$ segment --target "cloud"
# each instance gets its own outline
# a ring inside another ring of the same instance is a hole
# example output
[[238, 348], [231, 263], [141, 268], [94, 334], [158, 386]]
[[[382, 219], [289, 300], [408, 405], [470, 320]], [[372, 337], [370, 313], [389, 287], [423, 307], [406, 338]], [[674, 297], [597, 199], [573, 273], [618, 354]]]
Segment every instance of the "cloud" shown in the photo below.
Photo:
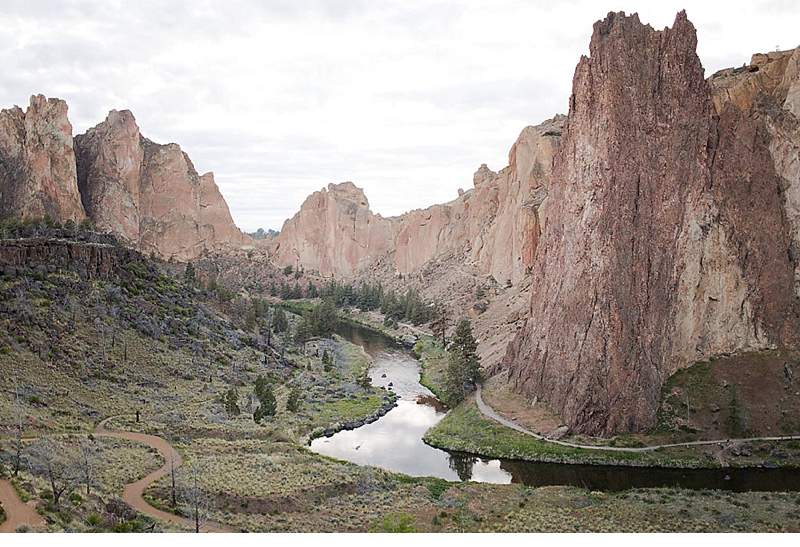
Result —
[[[103, 120], [109, 109], [131, 109], [145, 135], [158, 142], [179, 142], [199, 171], [214, 171], [238, 224], [244, 229], [279, 228], [309, 193], [331, 183], [350, 179], [365, 189], [374, 210], [388, 216], [454, 198], [459, 187], [469, 187], [475, 167], [484, 162], [498, 170], [506, 164], [508, 150], [523, 127], [566, 111], [574, 68], [581, 53], [586, 55], [593, 22], [609, 11], [588, 0], [565, 2], [514, 0], [447, 2], [431, 1], [291, 0], [217, 2], [206, 0], [124, 2], [120, 0], [55, 1], [9, 0], [0, 4], [0, 58], [5, 74], [0, 84], [0, 105], [27, 104], [30, 93], [42, 93], [67, 99], [75, 132], [81, 132]], [[640, 12], [640, 18], [658, 29], [671, 24], [677, 11], [685, 7], [699, 31], [699, 53], [708, 72], [746, 62], [753, 52], [796, 46], [797, 3], [778, 0], [727, 2], [723, 9], [712, 1], [621, 1], [614, 8]]]

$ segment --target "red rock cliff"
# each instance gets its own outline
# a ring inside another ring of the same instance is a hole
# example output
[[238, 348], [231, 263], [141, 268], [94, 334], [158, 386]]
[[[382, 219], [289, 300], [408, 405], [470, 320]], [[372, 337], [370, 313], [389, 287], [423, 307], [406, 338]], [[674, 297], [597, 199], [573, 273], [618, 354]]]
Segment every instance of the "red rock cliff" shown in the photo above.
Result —
[[132, 114], [128, 111], [111, 111], [105, 121], [75, 139], [78, 183], [87, 213], [100, 229], [114, 233], [143, 251], [178, 260], [191, 260], [206, 251], [245, 245], [248, 239], [236, 227], [211, 173], [199, 176], [187, 155], [175, 144], [159, 145], [142, 136]]
[[272, 244], [278, 264], [306, 267], [326, 275], [351, 277], [383, 258], [391, 261], [396, 272], [403, 274], [418, 272], [431, 261], [447, 256], [476, 267], [478, 272], [492, 275], [500, 281], [521, 279], [529, 271], [539, 236], [539, 214], [544, 205], [553, 156], [560, 137], [564, 117], [557, 117], [538, 126], [525, 128], [509, 153], [509, 166], [496, 174], [483, 164], [474, 177], [473, 188], [452, 201], [387, 219], [372, 213], [362, 190], [349, 183], [334, 185], [313, 194], [306, 200], [297, 214], [286, 223]]
[[568, 121], [554, 165], [542, 238], [534, 262], [530, 317], [509, 348], [504, 362], [517, 389], [547, 400], [577, 432], [598, 434], [640, 430], [653, 424], [663, 381], [678, 368], [713, 354], [795, 344], [798, 336], [798, 309], [794, 278], [796, 255], [784, 194], [787, 182], [778, 174], [770, 151], [773, 138], [762, 115], [724, 100], [717, 107], [697, 56], [695, 28], [681, 12], [672, 27], [658, 32], [640, 23], [636, 15], [612, 14], [595, 25], [588, 56], [581, 59], [575, 73]]

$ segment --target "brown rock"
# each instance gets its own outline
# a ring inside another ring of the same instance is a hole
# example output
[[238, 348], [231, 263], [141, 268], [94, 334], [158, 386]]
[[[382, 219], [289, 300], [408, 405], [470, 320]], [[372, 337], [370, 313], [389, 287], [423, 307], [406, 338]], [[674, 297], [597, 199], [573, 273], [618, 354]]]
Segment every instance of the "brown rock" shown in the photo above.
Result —
[[104, 122], [74, 138], [77, 160], [77, 179], [86, 212], [100, 230], [112, 232], [122, 239], [138, 244], [140, 236], [140, 192], [143, 151], [139, 129], [131, 112], [126, 110], [120, 111], [112, 110]]
[[159, 145], [141, 136], [133, 116], [129, 111], [111, 111], [105, 121], [75, 139], [78, 162], [78, 182], [88, 214], [100, 229], [109, 231], [128, 241], [141, 250], [179, 261], [192, 260], [207, 251], [245, 245], [249, 240], [235, 227], [228, 208], [210, 172], [200, 177], [187, 155], [175, 144]]
[[301, 266], [325, 275], [351, 276], [389, 250], [392, 241], [393, 222], [370, 212], [368, 201], [362, 190], [349, 181], [338, 184], [329, 184], [327, 188], [314, 193], [307, 198], [296, 215], [285, 222], [281, 232], [271, 244], [277, 263], [281, 265]]
[[563, 416], [572, 430], [590, 434], [640, 430], [653, 424], [663, 380], [678, 368], [713, 354], [796, 343], [798, 333], [790, 228], [782, 203], [780, 181], [769, 153], [769, 135], [765, 124], [740, 113], [753, 105], [744, 92], [731, 93], [716, 106], [695, 51], [696, 32], [682, 11], [672, 27], [659, 32], [641, 24], [636, 15], [613, 14], [595, 24], [589, 56], [581, 59], [575, 74], [568, 122], [555, 163], [543, 223], [546, 227], [534, 263], [530, 317], [504, 357], [511, 381], [526, 394], [543, 398]]
[[59, 221], [82, 221], [85, 216], [76, 184], [76, 169], [71, 126], [67, 117], [67, 104], [61, 99], [46, 99], [43, 95], [31, 96], [30, 105], [24, 113], [19, 107], [0, 111], [0, 217], [37, 218], [49, 217]]

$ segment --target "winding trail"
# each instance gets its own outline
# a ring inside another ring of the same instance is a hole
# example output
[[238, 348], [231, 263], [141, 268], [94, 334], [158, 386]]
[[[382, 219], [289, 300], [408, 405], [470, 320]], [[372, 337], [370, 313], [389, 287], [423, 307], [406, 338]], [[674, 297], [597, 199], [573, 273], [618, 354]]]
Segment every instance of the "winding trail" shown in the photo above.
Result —
[[502, 425], [545, 442], [573, 448], [600, 451], [638, 453], [650, 452], [667, 448], [712, 445], [722, 445], [732, 443], [767, 441], [779, 441], [800, 440], [800, 435], [786, 436], [755, 437], [730, 439], [706, 440], [644, 446], [646, 447], [618, 447], [595, 445], [586, 445], [551, 439], [530, 430], [502, 416], [483, 401], [481, 393], [481, 386], [478, 385], [475, 394], [475, 398], [478, 409], [484, 416]]
[[[170, 461], [177, 469], [183, 462], [181, 456], [166, 440], [158, 436], [135, 432], [108, 430], [105, 424], [117, 416], [112, 416], [100, 422], [95, 429], [95, 436], [115, 438], [138, 442], [146, 445], [159, 452], [166, 462], [163, 466], [135, 482], [125, 485], [122, 498], [125, 502], [136, 510], [155, 519], [181, 527], [194, 530], [195, 526], [194, 521], [156, 508], [146, 502], [143, 496], [144, 492], [151, 484], [170, 473]], [[215, 532], [220, 533], [232, 532], [236, 531], [219, 523], [207, 522], [201, 526], [201, 532]]]
[[3, 479], [0, 482], [0, 502], [6, 514], [6, 520], [0, 526], [0, 533], [11, 532], [15, 532], [17, 528], [23, 525], [29, 526], [32, 530], [37, 531], [44, 528], [46, 524], [41, 515], [35, 510], [33, 501], [26, 503], [21, 500], [10, 481]]

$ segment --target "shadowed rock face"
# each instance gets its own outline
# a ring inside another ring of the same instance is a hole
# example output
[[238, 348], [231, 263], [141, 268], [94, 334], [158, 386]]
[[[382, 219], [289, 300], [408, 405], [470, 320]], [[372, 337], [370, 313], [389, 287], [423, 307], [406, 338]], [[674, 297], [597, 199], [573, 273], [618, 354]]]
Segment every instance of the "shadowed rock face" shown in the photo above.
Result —
[[105, 121], [75, 139], [78, 162], [78, 183], [87, 213], [100, 229], [114, 233], [143, 251], [178, 260], [191, 260], [206, 251], [245, 245], [247, 239], [235, 226], [227, 206], [215, 183], [212, 172], [199, 176], [188, 157], [177, 144], [160, 145], [142, 137], [130, 111], [111, 111]]
[[576, 431], [594, 434], [641, 430], [653, 424], [663, 381], [678, 368], [713, 354], [796, 344], [798, 337], [798, 309], [794, 286], [795, 258], [791, 224], [783, 201], [788, 183], [776, 170], [768, 121], [753, 106], [762, 100], [781, 110], [784, 101], [758, 93], [752, 100], [731, 101], [713, 93], [695, 52], [697, 34], [683, 12], [678, 15], [672, 28], [657, 31], [640, 23], [636, 15], [612, 14], [595, 25], [588, 58], [582, 58], [575, 72], [569, 116], [553, 170], [542, 238], [534, 262], [530, 317], [508, 350], [504, 363], [517, 390], [546, 399]]
[[75, 138], [75, 145], [77, 161], [77, 180], [86, 212], [100, 230], [113, 232], [121, 238], [130, 242], [138, 242], [140, 235], [139, 207], [140, 203], [140, 184], [143, 154], [139, 130], [131, 111], [110, 111], [105, 121]]
[[76, 169], [71, 126], [67, 118], [67, 104], [59, 99], [48, 99], [41, 95], [31, 96], [30, 104], [25, 112], [17, 107], [0, 111], [0, 218], [15, 217], [24, 219], [49, 217], [55, 220], [83, 220], [85, 216], [75, 181]]

